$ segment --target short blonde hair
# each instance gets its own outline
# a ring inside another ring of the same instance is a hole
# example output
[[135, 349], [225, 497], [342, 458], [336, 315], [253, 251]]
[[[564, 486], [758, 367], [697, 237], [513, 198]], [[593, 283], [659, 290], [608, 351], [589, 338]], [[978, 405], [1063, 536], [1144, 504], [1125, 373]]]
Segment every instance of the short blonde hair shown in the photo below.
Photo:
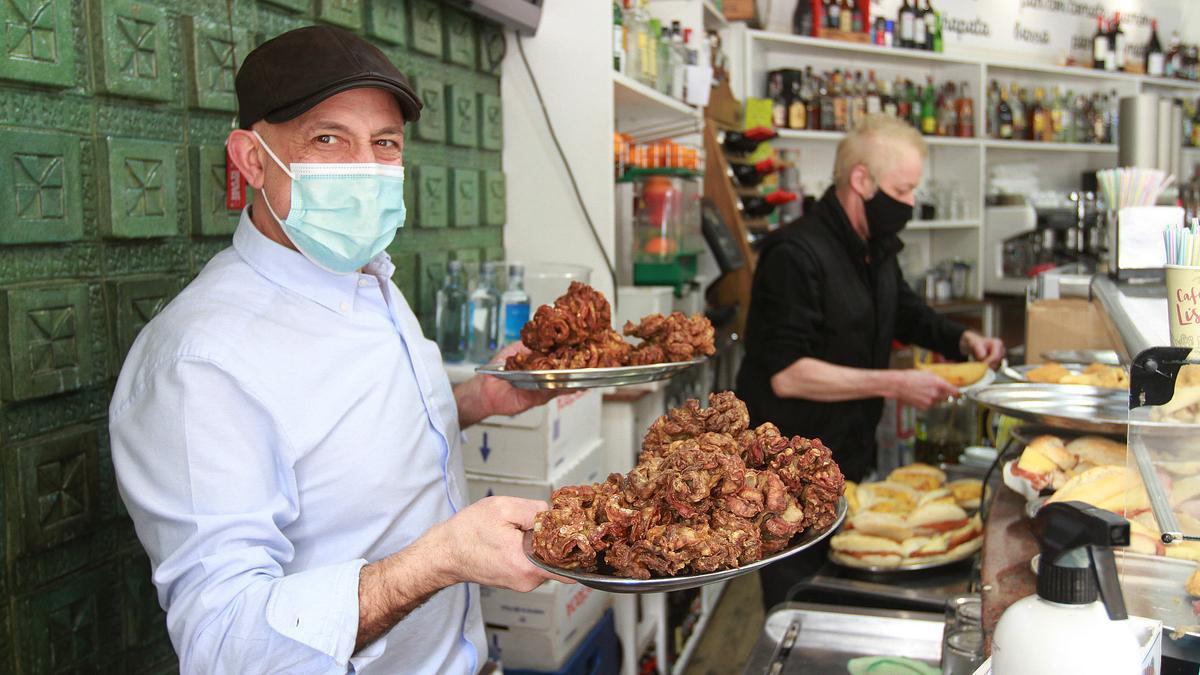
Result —
[[847, 183], [852, 169], [859, 164], [865, 165], [873, 177], [877, 180], [891, 169], [895, 154], [888, 151], [899, 145], [907, 145], [917, 151], [923, 160], [928, 156], [928, 146], [916, 129], [898, 118], [886, 114], [876, 113], [868, 115], [855, 125], [838, 144], [834, 161], [833, 178], [835, 186], [842, 187]]

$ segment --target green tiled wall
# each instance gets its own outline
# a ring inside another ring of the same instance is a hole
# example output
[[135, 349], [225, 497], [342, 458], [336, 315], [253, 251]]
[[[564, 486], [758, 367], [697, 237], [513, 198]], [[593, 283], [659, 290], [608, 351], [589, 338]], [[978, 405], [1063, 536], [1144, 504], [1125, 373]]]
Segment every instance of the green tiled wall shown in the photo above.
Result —
[[252, 46], [291, 28], [322, 21], [355, 30], [382, 47], [413, 80], [427, 104], [422, 121], [410, 129], [406, 148], [408, 221], [390, 249], [397, 266], [396, 281], [427, 325], [447, 261], [501, 260], [506, 191], [501, 167], [502, 127], [498, 60], [505, 52], [500, 29], [434, 0], [215, 0], [2, 0], [0, 4], [0, 358], [0, 617], [0, 673], [168, 673], [177, 667], [143, 553], [117, 494], [105, 421], [112, 383], [137, 332], [228, 242], [238, 216], [223, 206], [224, 142], [236, 109], [233, 85], [237, 65]]

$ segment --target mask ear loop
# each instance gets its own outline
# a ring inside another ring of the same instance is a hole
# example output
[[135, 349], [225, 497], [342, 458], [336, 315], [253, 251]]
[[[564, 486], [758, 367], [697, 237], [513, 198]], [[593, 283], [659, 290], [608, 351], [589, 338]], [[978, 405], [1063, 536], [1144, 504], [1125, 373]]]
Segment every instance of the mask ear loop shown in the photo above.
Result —
[[[294, 174], [283, 164], [256, 130], [252, 130], [252, 132], [272, 159], [293, 181], [296, 180]], [[267, 208], [271, 215], [282, 228], [285, 222], [275, 213], [264, 188], [260, 192]]]

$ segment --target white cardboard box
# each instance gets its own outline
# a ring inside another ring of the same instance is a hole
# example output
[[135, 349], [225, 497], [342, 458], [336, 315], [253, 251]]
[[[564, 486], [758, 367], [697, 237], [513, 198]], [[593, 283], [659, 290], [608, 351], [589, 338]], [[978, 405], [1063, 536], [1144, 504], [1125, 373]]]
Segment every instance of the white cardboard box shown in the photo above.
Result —
[[[570, 657], [581, 641], [602, 617], [611, 600], [609, 595], [581, 585], [569, 585], [551, 581], [529, 593], [523, 594], [499, 589], [481, 588], [481, 597], [488, 641], [491, 649], [498, 649], [503, 663], [508, 668], [550, 671], [558, 670]], [[496, 621], [509, 621], [512, 625], [501, 624]]]
[[607, 477], [606, 456], [603, 450], [603, 441], [597, 439], [581, 454], [574, 461], [555, 472], [549, 480], [534, 480], [479, 474], [467, 472], [468, 497], [472, 503], [493, 495], [511, 496], [529, 499], [548, 500], [553, 490], [566, 485], [577, 485], [601, 482]]
[[601, 396], [598, 390], [586, 390], [557, 397], [548, 403], [515, 416], [492, 416], [467, 429], [467, 442], [464, 448], [464, 468], [470, 473], [538, 480], [546, 480], [587, 450], [600, 438], [601, 422]]

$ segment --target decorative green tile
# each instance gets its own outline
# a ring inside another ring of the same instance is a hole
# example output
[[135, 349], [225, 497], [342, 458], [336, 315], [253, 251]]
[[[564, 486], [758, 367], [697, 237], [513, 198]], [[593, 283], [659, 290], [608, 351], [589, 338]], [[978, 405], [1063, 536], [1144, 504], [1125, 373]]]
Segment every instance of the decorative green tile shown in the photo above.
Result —
[[385, 42], [400, 45], [405, 44], [408, 24], [407, 17], [408, 8], [406, 0], [368, 0], [366, 31], [369, 35]]
[[473, 21], [469, 16], [459, 11], [446, 9], [445, 14], [445, 26], [446, 58], [449, 62], [469, 68], [473, 67], [476, 62], [476, 40]]
[[478, 27], [478, 69], [486, 74], [499, 75], [502, 62], [506, 53], [506, 36], [499, 26], [489, 23], [480, 23]]
[[98, 441], [96, 429], [91, 426], [79, 426], [15, 446], [11, 450], [14, 460], [9, 462], [6, 470], [15, 474], [9, 477], [8, 484], [15, 485], [21, 511], [18, 525], [21, 533], [19, 540], [20, 556], [27, 556], [61, 545], [92, 530], [99, 520], [98, 479]]
[[393, 280], [411, 307], [416, 311], [418, 280], [418, 273], [417, 254], [394, 242], [388, 249], [396, 269], [393, 275]]
[[0, 316], [7, 324], [0, 336], [4, 341], [2, 359], [4, 378], [0, 379], [4, 399], [11, 401], [24, 400], [70, 391], [91, 383], [93, 372], [91, 319], [87, 285], [81, 282], [50, 286], [11, 288], [3, 293], [4, 312]]
[[4, 52], [0, 65], [0, 78], [56, 87], [69, 87], [75, 85], [75, 51], [71, 0], [7, 0], [0, 4], [0, 23], [4, 28], [3, 46]]
[[[240, 209], [226, 209], [225, 190], [226, 151], [222, 145], [206, 145], [191, 148], [191, 184], [193, 233], [203, 236], [231, 236], [235, 230], [240, 218]], [[246, 203], [252, 203], [254, 191], [250, 188], [246, 192]]]
[[478, 119], [476, 94], [472, 89], [464, 85], [455, 84], [447, 87], [447, 101], [450, 112], [449, 142], [454, 145], [465, 147], [476, 147], [478, 143]]
[[[404, 225], [405, 228], [412, 228], [416, 226], [417, 204], [416, 190], [417, 180], [415, 169], [410, 167], [406, 166], [405, 174], [404, 189], [403, 193], [406, 207], [406, 217]], [[404, 234], [402, 230], [398, 238]]]
[[469, 276], [474, 277], [478, 275], [481, 258], [481, 251], [477, 248], [465, 248], [452, 251], [453, 259], [462, 263], [464, 269]]
[[363, 20], [362, 0], [318, 0], [318, 8], [317, 19], [353, 30], [362, 30]]
[[503, 246], [489, 246], [484, 248], [484, 260], [489, 261], [501, 261], [505, 260], [505, 251]]
[[159, 276], [144, 278], [109, 279], [105, 283], [105, 301], [107, 312], [113, 368], [113, 372], [117, 372], [138, 333], [180, 291], [180, 282], [178, 276]]
[[113, 565], [107, 566], [61, 580], [45, 590], [14, 600], [14, 606], [23, 620], [15, 623], [18, 657], [26, 673], [113, 672], [113, 656], [121, 648], [121, 627], [118, 596], [113, 582], [117, 574]]
[[424, 105], [420, 118], [416, 123], [416, 137], [420, 140], [435, 142], [446, 142], [446, 113], [444, 103], [444, 95], [445, 87], [442, 81], [430, 78], [421, 77], [414, 80], [414, 88]]
[[117, 238], [136, 238], [178, 235], [178, 223], [176, 209], [176, 146], [166, 143], [108, 137], [107, 142], [107, 161], [109, 208], [102, 230], [106, 236]]
[[435, 0], [410, 0], [412, 38], [410, 43], [413, 48], [426, 54], [437, 57], [442, 57], [443, 47], [442, 20], [442, 9], [440, 3]]
[[298, 13], [305, 13], [309, 11], [311, 7], [311, 0], [261, 0], [262, 2], [283, 8]]
[[418, 284], [419, 298], [417, 312], [424, 320], [426, 335], [432, 335], [433, 321], [436, 306], [436, 296], [438, 289], [444, 284], [448, 259], [448, 254], [444, 251], [422, 251], [417, 256], [419, 273]]
[[152, 580], [150, 561], [143, 551], [134, 551], [122, 556], [120, 577], [123, 643], [128, 647], [147, 647], [162, 639], [166, 618], [158, 602], [157, 592]]
[[505, 178], [502, 171], [494, 170], [488, 170], [484, 172], [484, 193], [483, 197], [484, 209], [484, 224], [494, 226], [504, 225], [506, 220], [506, 195]]
[[75, 241], [83, 237], [83, 217], [81, 203], [80, 151], [79, 141], [74, 135], [21, 131], [0, 131], [0, 244], [20, 244]]
[[434, 228], [447, 226], [449, 221], [449, 190], [447, 172], [446, 167], [425, 165], [417, 168], [418, 193], [417, 206], [418, 210], [417, 221], [417, 226], [423, 228]]
[[480, 94], [480, 122], [479, 127], [480, 147], [487, 150], [499, 151], [503, 149], [503, 127], [502, 104], [500, 97], [489, 94]]
[[166, 101], [172, 98], [171, 76], [167, 51], [171, 46], [165, 10], [154, 5], [133, 0], [97, 0], [93, 3], [95, 22], [100, 30], [97, 59], [97, 85], [101, 90], [110, 94], [155, 100]]
[[478, 171], [473, 169], [451, 169], [453, 225], [460, 227], [467, 227], [480, 225], [480, 175]]
[[182, 21], [189, 71], [189, 105], [198, 108], [232, 112], [236, 111], [235, 79], [237, 67], [253, 47], [249, 32], [240, 28], [230, 30], [229, 26], [195, 17], [185, 16]]

